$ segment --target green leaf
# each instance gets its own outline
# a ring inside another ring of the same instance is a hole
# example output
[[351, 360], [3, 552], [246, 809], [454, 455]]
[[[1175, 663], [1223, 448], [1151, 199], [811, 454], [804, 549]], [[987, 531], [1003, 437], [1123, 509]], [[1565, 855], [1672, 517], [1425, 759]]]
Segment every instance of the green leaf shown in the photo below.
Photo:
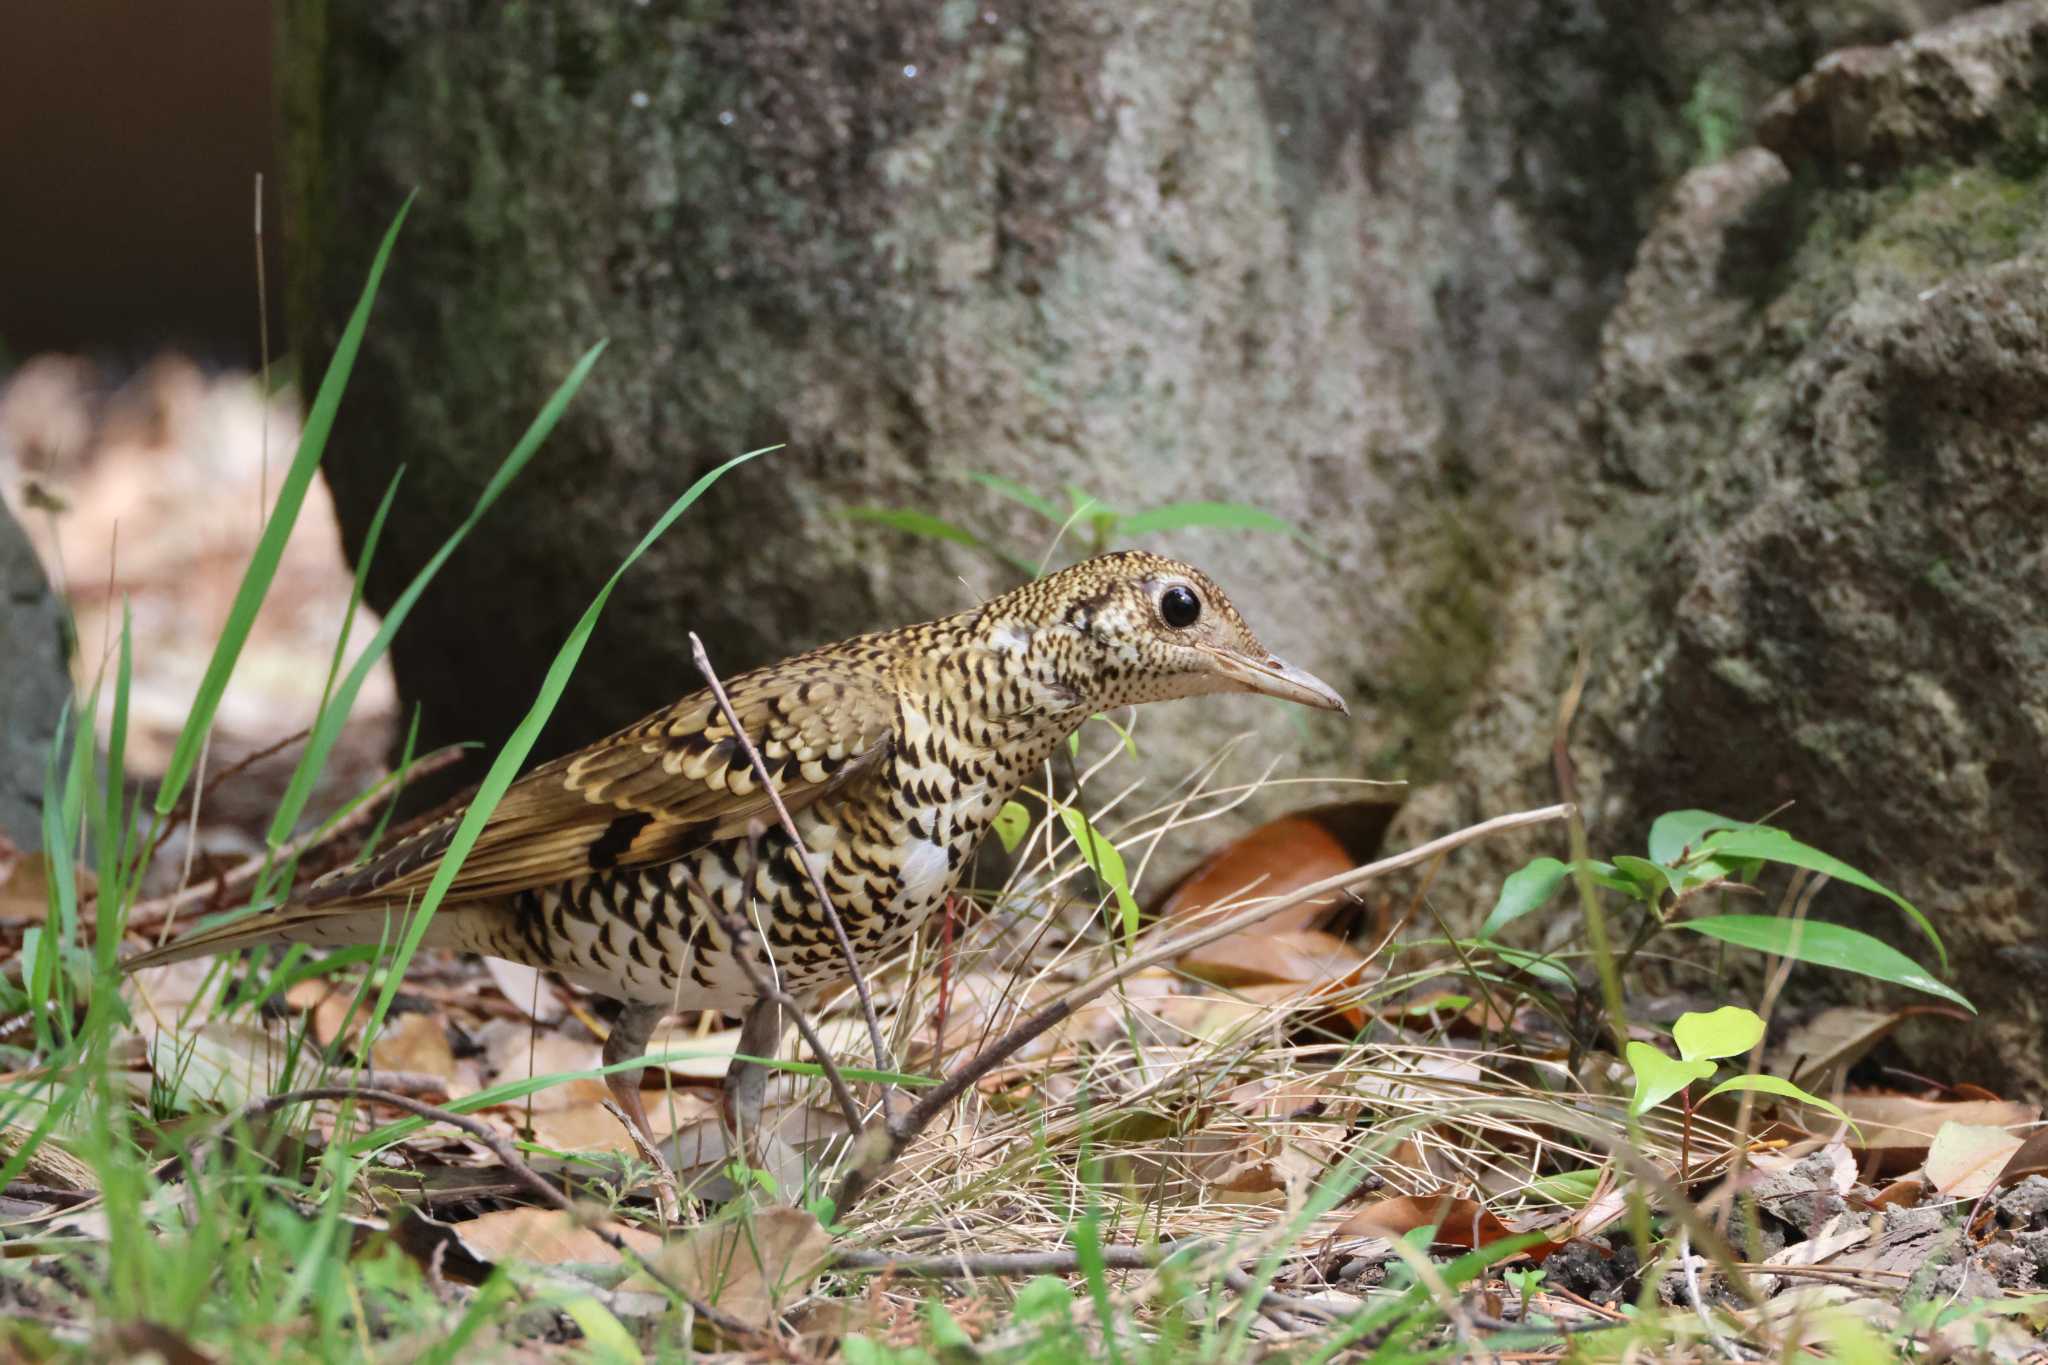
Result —
[[1712, 830], [1750, 828], [1750, 822], [1732, 819], [1705, 810], [1685, 809], [1665, 813], [1654, 821], [1649, 832], [1647, 847], [1650, 859], [1667, 867], [1676, 867], [1682, 858], [1701, 851], [1706, 835]]
[[1632, 884], [1632, 894], [1647, 905], [1655, 906], [1665, 892], [1674, 888], [1667, 869], [1654, 862], [1628, 855], [1618, 855], [1612, 860], [1616, 870]]
[[1751, 858], [1808, 869], [1889, 899], [1920, 929], [1936, 950], [1941, 970], [1949, 969], [1943, 941], [1925, 916], [1902, 896], [1840, 860], [1804, 844], [1781, 830], [1755, 825], [1710, 834], [1705, 844], [1717, 854], [1738, 858]]
[[1673, 1025], [1672, 1034], [1682, 1057], [1691, 1060], [1727, 1058], [1748, 1053], [1763, 1036], [1765, 1031], [1764, 1021], [1752, 1011], [1738, 1006], [1724, 1006], [1710, 1012], [1686, 1012]]
[[1273, 532], [1288, 535], [1306, 541], [1307, 537], [1289, 521], [1259, 507], [1233, 503], [1197, 501], [1161, 505], [1123, 517], [1116, 528], [1119, 535], [1133, 537], [1195, 527], [1206, 527]]
[[1570, 874], [1570, 868], [1558, 859], [1540, 856], [1505, 878], [1496, 904], [1479, 930], [1478, 938], [1490, 938], [1516, 920], [1540, 908], [1549, 902]]
[[228, 682], [270, 586], [320, 460], [355, 361], [381, 279], [412, 202], [410, 195], [390, 225], [374, 258], [364, 289], [335, 349], [333, 357], [303, 424], [298, 450], [279, 487], [278, 496], [247, 567], [156, 796], [155, 812], [165, 817], [173, 811], [192, 772]]
[[1019, 802], [1013, 800], [1005, 803], [993, 820], [992, 826], [1006, 853], [1014, 853], [1029, 832], [1031, 821], [1029, 809]]
[[1117, 735], [1127, 755], [1134, 759], [1139, 757], [1137, 746], [1130, 730], [1103, 714], [1095, 713], [1089, 719], [1103, 723]]
[[1696, 1082], [1712, 1076], [1718, 1067], [1714, 1061], [1676, 1059], [1647, 1043], [1630, 1041], [1626, 1048], [1626, 1059], [1636, 1079], [1636, 1089], [1628, 1111], [1633, 1115], [1639, 1115]]
[[1127, 870], [1121, 852], [1091, 824], [1079, 809], [1062, 803], [1056, 809], [1087, 864], [1112, 891], [1120, 911], [1126, 943], [1134, 941], [1138, 928], [1139, 909], [1129, 886]]
[[1531, 1192], [1540, 1197], [1568, 1207], [1580, 1207], [1586, 1204], [1598, 1187], [1603, 1174], [1603, 1168], [1593, 1167], [1542, 1177], [1532, 1183]]
[[1055, 524], [1065, 521], [1065, 515], [1055, 503], [1020, 483], [997, 475], [978, 471], [968, 471], [965, 477], [1037, 513]]
[[585, 1295], [572, 1298], [561, 1305], [562, 1311], [574, 1321], [582, 1333], [590, 1356], [609, 1365], [639, 1365], [644, 1359], [633, 1336], [613, 1313], [593, 1297]]
[[1529, 952], [1503, 945], [1488, 943], [1486, 947], [1507, 964], [1561, 989], [1571, 989], [1576, 986], [1576, 979], [1570, 972], [1545, 954]]
[[1764, 1074], [1751, 1074], [1734, 1077], [1721, 1083], [1703, 1097], [1703, 1102], [1725, 1093], [1746, 1090], [1786, 1097], [1822, 1110], [1854, 1127], [1854, 1123], [1844, 1111], [1832, 1103], [1813, 1095], [1790, 1081]]
[[1871, 977], [1939, 996], [1976, 1012], [1967, 998], [1933, 977], [1912, 960], [1878, 939], [1859, 931], [1825, 921], [1789, 919], [1754, 915], [1728, 915], [1680, 921], [1676, 926], [1738, 946]]

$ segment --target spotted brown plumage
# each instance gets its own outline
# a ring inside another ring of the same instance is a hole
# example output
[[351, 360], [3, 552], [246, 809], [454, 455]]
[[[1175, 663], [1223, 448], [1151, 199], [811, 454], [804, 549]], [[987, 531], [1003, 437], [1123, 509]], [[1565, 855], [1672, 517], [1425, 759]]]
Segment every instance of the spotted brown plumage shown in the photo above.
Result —
[[[1096, 557], [951, 617], [832, 644], [726, 682], [733, 712], [756, 747], [803, 840], [800, 850], [775, 823], [768, 796], [708, 690], [695, 693], [600, 742], [535, 769], [512, 786], [491, 814], [426, 932], [426, 944], [524, 961], [628, 1004], [612, 1052], [637, 1056], [659, 1015], [672, 1010], [743, 1010], [756, 994], [722, 922], [736, 914], [756, 928], [744, 947], [790, 993], [844, 979], [844, 964], [801, 858], [815, 863], [859, 956], [872, 961], [896, 946], [942, 903], [1002, 805], [1089, 714], [1116, 706], [1226, 691], [1250, 691], [1342, 711], [1336, 692], [1267, 652], [1218, 587], [1190, 565], [1128, 551]], [[258, 943], [350, 944], [381, 941], [434, 877], [460, 817], [459, 812], [359, 867], [324, 877], [291, 905], [202, 931], [131, 961], [142, 966]], [[748, 826], [766, 821], [756, 857], [747, 845]]]

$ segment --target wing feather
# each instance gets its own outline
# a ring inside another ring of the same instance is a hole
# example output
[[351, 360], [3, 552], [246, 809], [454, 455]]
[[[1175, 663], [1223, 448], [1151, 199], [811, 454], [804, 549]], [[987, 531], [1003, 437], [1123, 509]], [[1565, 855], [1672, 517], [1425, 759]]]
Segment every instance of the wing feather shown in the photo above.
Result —
[[[772, 812], [773, 806], [707, 689], [692, 695], [595, 744], [536, 769], [510, 786], [451, 884], [448, 901], [481, 899], [544, 886], [604, 868], [667, 862]], [[881, 671], [820, 653], [737, 677], [726, 685], [735, 714], [756, 746], [786, 805], [793, 811], [857, 779], [886, 754], [897, 714], [893, 689]], [[416, 896], [430, 884], [465, 812], [458, 810], [361, 867], [332, 874], [312, 887], [303, 904], [337, 909]]]

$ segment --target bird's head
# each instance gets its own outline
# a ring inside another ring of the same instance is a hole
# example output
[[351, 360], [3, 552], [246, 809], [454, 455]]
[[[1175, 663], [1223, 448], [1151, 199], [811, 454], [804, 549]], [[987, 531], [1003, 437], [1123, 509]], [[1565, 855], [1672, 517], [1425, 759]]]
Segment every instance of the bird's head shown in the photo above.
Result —
[[1124, 551], [1095, 557], [988, 602], [976, 616], [976, 625], [992, 648], [1017, 652], [1029, 675], [1042, 679], [1067, 705], [1092, 710], [1222, 692], [1251, 692], [1349, 714], [1343, 699], [1327, 684], [1266, 650], [1219, 587], [1208, 576], [1187, 564], [1144, 552]]

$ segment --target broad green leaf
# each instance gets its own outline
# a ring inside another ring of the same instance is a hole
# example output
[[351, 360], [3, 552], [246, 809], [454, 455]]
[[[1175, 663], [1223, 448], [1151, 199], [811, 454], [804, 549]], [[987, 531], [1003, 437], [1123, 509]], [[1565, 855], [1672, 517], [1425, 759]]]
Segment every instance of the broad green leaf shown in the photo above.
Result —
[[1079, 809], [1068, 805], [1058, 805], [1057, 810], [1086, 863], [1111, 890], [1118, 905], [1127, 944], [1135, 939], [1138, 927], [1139, 909], [1130, 888], [1125, 863], [1120, 851], [1090, 823]]
[[1647, 846], [1650, 859], [1667, 867], [1676, 867], [1687, 853], [1698, 854], [1708, 833], [1713, 830], [1750, 828], [1750, 822], [1732, 819], [1705, 810], [1685, 809], [1665, 813], [1654, 821], [1649, 832]]
[[1634, 897], [1639, 895], [1639, 885], [1632, 879], [1622, 874], [1613, 864], [1593, 859], [1586, 859], [1583, 864], [1576, 862], [1568, 866], [1575, 872], [1582, 866], [1591, 880], [1603, 888]]
[[1065, 520], [1065, 515], [1054, 502], [1018, 482], [986, 472], [969, 471], [965, 477], [1035, 512], [1056, 524]]
[[1542, 1198], [1570, 1207], [1581, 1207], [1588, 1201], [1598, 1187], [1603, 1174], [1603, 1168], [1593, 1167], [1542, 1177], [1532, 1183], [1531, 1192]]
[[978, 535], [942, 518], [917, 510], [860, 506], [839, 509], [838, 515], [850, 520], [862, 521], [885, 526], [929, 539], [958, 544], [992, 556], [1028, 573], [1035, 573], [1036, 565], [995, 545]]
[[1619, 873], [1633, 884], [1635, 897], [1654, 907], [1665, 892], [1674, 888], [1667, 869], [1654, 862], [1628, 855], [1617, 855], [1612, 862]]
[[1751, 1074], [1732, 1078], [1721, 1083], [1703, 1097], [1703, 1102], [1725, 1093], [1744, 1090], [1781, 1096], [1818, 1108], [1838, 1119], [1855, 1126], [1847, 1114], [1837, 1106], [1808, 1092], [1790, 1081], [1764, 1074]]
[[1717, 1063], [1707, 1060], [1684, 1060], [1673, 1058], [1652, 1045], [1641, 1042], [1630, 1042], [1626, 1048], [1626, 1059], [1636, 1079], [1635, 1093], [1629, 1107], [1630, 1114], [1640, 1115], [1694, 1083], [1712, 1076], [1717, 1069]]
[[1728, 915], [1680, 921], [1676, 926], [1742, 947], [1868, 976], [1935, 995], [1974, 1011], [1974, 1006], [1963, 996], [1926, 972], [1920, 965], [1878, 939], [1848, 927], [1827, 922], [1749, 915]]
[[1686, 1012], [1673, 1025], [1672, 1033], [1681, 1055], [1688, 1060], [1727, 1058], [1748, 1053], [1763, 1036], [1765, 1031], [1764, 1021], [1752, 1011], [1738, 1006], [1724, 1006], [1710, 1012]]
[[581, 1331], [590, 1357], [607, 1365], [640, 1365], [644, 1358], [633, 1336], [613, 1313], [592, 1297], [586, 1295], [572, 1298], [561, 1304], [562, 1311], [573, 1320]]
[[1005, 803], [992, 822], [994, 831], [1001, 842], [1006, 853], [1014, 853], [1029, 832], [1031, 817], [1028, 808], [1013, 799]]
[[1479, 930], [1478, 938], [1491, 938], [1511, 923], [1548, 903], [1570, 874], [1570, 868], [1558, 859], [1540, 856], [1505, 878], [1496, 904]]
[[157, 793], [154, 811], [164, 817], [175, 809], [193, 769], [231, 675], [275, 575], [286, 544], [316, 472], [362, 340], [381, 279], [412, 202], [409, 196], [387, 231], [374, 258], [362, 294], [336, 346], [334, 355], [303, 423], [298, 450], [279, 487], [278, 496], [250, 560]]
[[1193, 527], [1207, 527], [1274, 532], [1307, 539], [1291, 522], [1261, 508], [1243, 504], [1198, 501], [1161, 505], [1123, 517], [1116, 528], [1121, 536], [1133, 537]]
[[1942, 940], [1926, 917], [1902, 896], [1842, 861], [1802, 843], [1781, 830], [1760, 826], [1748, 826], [1734, 830], [1718, 832], [1708, 836], [1706, 843], [1716, 854], [1737, 858], [1751, 858], [1808, 869], [1889, 899], [1918, 927], [1936, 949], [1941, 970], [1946, 971], [1949, 965]]

